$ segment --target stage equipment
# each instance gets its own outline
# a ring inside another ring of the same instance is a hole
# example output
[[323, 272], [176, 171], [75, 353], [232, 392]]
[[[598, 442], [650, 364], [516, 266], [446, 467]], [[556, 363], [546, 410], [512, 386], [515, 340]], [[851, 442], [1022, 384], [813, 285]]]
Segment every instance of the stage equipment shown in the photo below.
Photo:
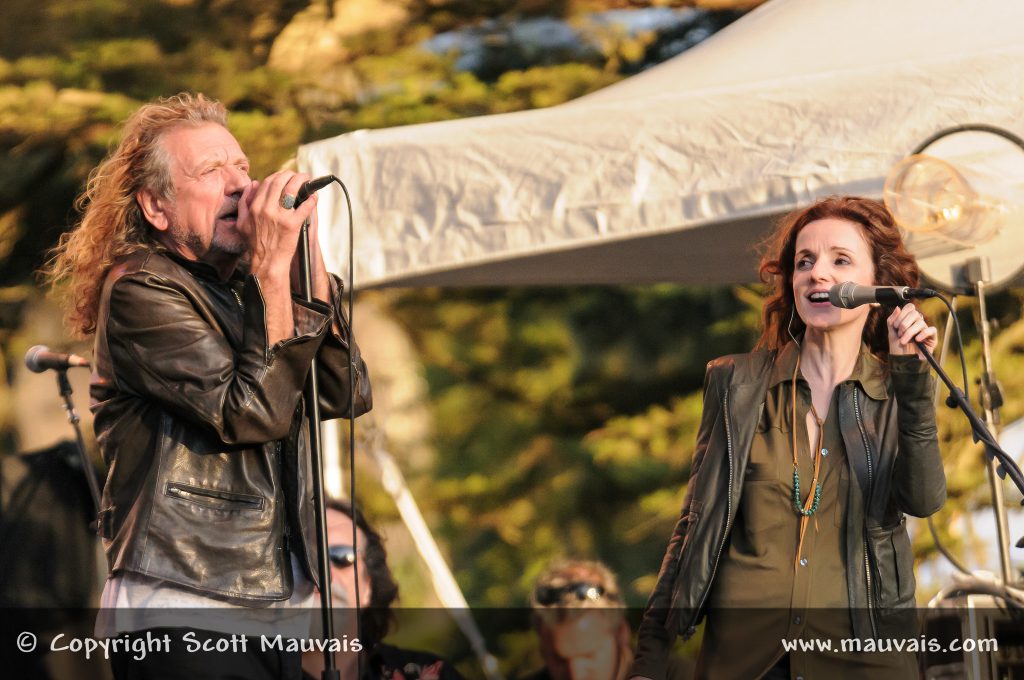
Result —
[[[1024, 269], [1024, 141], [1014, 133], [991, 125], [973, 124], [948, 128], [932, 135], [893, 168], [885, 183], [883, 199], [904, 232], [905, 245], [916, 256], [925, 283], [952, 294], [974, 294], [978, 300], [977, 322], [982, 340], [983, 373], [979, 387], [984, 422], [971, 412], [965, 396], [944, 377], [952, 397], [970, 419], [975, 440], [983, 443], [989, 459], [988, 476], [1000, 554], [1000, 576], [965, 572], [953, 586], [943, 589], [928, 605], [933, 612], [954, 609], [963, 617], [964, 604], [981, 593], [990, 598], [989, 612], [1010, 611], [1009, 616], [978, 616], [970, 610], [971, 633], [992, 632], [975, 630], [981, 621], [990, 627], [1002, 619], [1018, 620], [1024, 613], [1024, 592], [1011, 568], [1006, 508], [999, 473], [1009, 472], [1020, 491], [1020, 481], [995, 441], [1003, 397], [992, 366], [990, 339], [991, 327], [986, 308], [986, 293], [1021, 282]], [[971, 678], [1006, 677], [1005, 659], [987, 649], [977, 654], [963, 656], [961, 671]], [[955, 316], [950, 305], [950, 320]], [[1015, 622], [1014, 632], [1021, 630]]]
[[1011, 680], [1024, 677], [1024, 617], [1021, 609], [1006, 606], [1005, 593], [989, 579], [982, 578], [979, 582], [990, 584], [988, 589], [973, 583], [956, 583], [937, 595], [923, 626], [924, 639], [930, 644], [920, 656], [924, 680]]
[[859, 285], [848, 281], [843, 283], [831, 286], [828, 293], [830, 303], [835, 306], [850, 309], [867, 304], [901, 305], [914, 299], [921, 299], [939, 296], [938, 292], [930, 289], [921, 289], [902, 286], [873, 286]]
[[[309, 444], [310, 450], [316, 535], [318, 552], [317, 566], [320, 586], [321, 622], [324, 640], [334, 639], [334, 622], [331, 595], [331, 573], [326, 522], [322, 436], [322, 421], [319, 404], [319, 379], [318, 362], [315, 356], [311, 361], [309, 374], [304, 395], [309, 423]], [[306, 219], [302, 224], [298, 247], [300, 259], [300, 294], [307, 303], [313, 303], [312, 256], [309, 232], [310, 220]], [[292, 203], [293, 208], [306, 199], [312, 193], [335, 181], [342, 186], [347, 198], [348, 193], [342, 182], [332, 175], [304, 183], [300, 189], [301, 200], [297, 197]], [[321, 675], [322, 680], [341, 680], [333, 653], [325, 646], [323, 653], [324, 665]], [[351, 433], [355, 428], [355, 386], [351, 376], [357, 375], [353, 353], [350, 352], [349, 377], [350, 421]], [[351, 287], [349, 297], [349, 333], [350, 348], [355, 344], [354, 327], [351, 311]], [[357, 620], [360, 609], [359, 594], [359, 570], [355, 569], [355, 583]], [[353, 520], [353, 548], [358, 550], [355, 524]], [[355, 497], [354, 492], [352, 496], [353, 513], [355, 513]], [[361, 662], [357, 673], [362, 674]], [[360, 626], [359, 635], [363, 635]]]
[[[72, 367], [89, 367], [89, 361], [77, 355], [53, 352], [43, 345], [36, 345], [28, 350], [25, 358], [26, 366], [32, 371], [38, 373], [51, 369], [55, 371], [59, 390], [68, 419], [76, 435], [76, 445], [83, 472], [86, 479], [94, 507], [91, 518], [97, 517], [100, 507], [100, 489], [88, 457], [80, 425], [80, 419], [72, 399], [73, 390], [67, 375], [67, 368]], [[95, 521], [90, 526], [95, 527]]]
[[884, 201], [903, 230], [907, 247], [916, 257], [925, 281], [930, 285], [952, 293], [974, 294], [977, 281], [983, 280], [987, 291], [992, 291], [1022, 280], [1024, 269], [1024, 141], [1012, 132], [986, 125], [963, 125], [946, 129], [927, 139], [891, 170], [883, 189]]
[[90, 368], [90, 364], [88, 360], [80, 356], [70, 353], [54, 352], [44, 345], [36, 345], [29, 349], [25, 358], [26, 365], [29, 370], [36, 373], [41, 373], [47, 370], [63, 370], [74, 367]]

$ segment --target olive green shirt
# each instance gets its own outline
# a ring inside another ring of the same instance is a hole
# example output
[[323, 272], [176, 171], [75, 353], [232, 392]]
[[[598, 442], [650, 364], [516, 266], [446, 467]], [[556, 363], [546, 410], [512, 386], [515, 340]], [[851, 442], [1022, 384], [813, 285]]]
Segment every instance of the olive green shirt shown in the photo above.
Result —
[[[772, 370], [764, 407], [752, 444], [737, 514], [710, 593], [708, 614], [697, 677], [716, 678], [759, 678], [785, 654], [780, 640], [832, 640], [837, 648], [842, 638], [852, 638], [846, 574], [846, 512], [850, 473], [840, 429], [838, 391], [834, 391], [824, 420], [819, 479], [821, 497], [817, 510], [809, 519], [798, 563], [796, 559], [801, 521], [793, 502], [793, 444], [792, 383], [799, 350], [791, 343], [781, 351]], [[914, 666], [907, 666], [907, 656], [808, 651], [790, 651], [791, 678], [849, 678], [853, 659], [874, 677], [911, 677]], [[805, 421], [811, 405], [810, 388], [798, 370], [796, 374], [796, 449], [802, 503], [814, 492], [813, 477], [814, 462]], [[847, 382], [858, 383], [869, 394], [885, 394], [884, 366], [863, 348]]]

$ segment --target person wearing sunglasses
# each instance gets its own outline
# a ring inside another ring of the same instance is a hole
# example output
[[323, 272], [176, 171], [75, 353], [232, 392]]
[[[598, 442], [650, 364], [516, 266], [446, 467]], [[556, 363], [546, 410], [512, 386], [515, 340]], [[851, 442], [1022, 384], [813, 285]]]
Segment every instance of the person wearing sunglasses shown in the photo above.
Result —
[[[608, 567], [599, 561], [559, 560], [549, 565], [538, 579], [531, 594], [532, 620], [539, 642], [544, 666], [521, 680], [621, 680], [632, 662], [631, 629], [624, 615], [624, 604], [616, 576]], [[678, 679], [689, 677], [685, 663], [673, 660], [671, 678]]]
[[[335, 654], [335, 663], [342, 678], [365, 680], [464, 680], [450, 663], [431, 653], [403, 649], [383, 642], [395, 620], [392, 607], [398, 598], [399, 588], [387, 563], [387, 554], [382, 537], [361, 512], [355, 511], [348, 502], [330, 498], [326, 502], [326, 530], [329, 544], [328, 553], [331, 566], [331, 594], [335, 615], [335, 638], [359, 642]], [[319, 679], [323, 668], [323, 654], [319, 651], [303, 653], [302, 664], [305, 680]], [[353, 547], [353, 515], [355, 519], [356, 539]], [[359, 597], [357, 610], [356, 589], [357, 580]]]

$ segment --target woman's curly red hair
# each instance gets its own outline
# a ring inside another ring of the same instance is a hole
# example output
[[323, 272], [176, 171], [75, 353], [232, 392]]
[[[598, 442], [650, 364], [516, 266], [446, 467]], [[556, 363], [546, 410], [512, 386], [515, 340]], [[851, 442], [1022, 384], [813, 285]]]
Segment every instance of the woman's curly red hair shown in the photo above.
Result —
[[[906, 248], [892, 215], [883, 204], [875, 200], [860, 197], [832, 196], [818, 201], [808, 207], [793, 212], [783, 218], [775, 231], [764, 244], [759, 271], [760, 278], [770, 289], [762, 310], [763, 330], [757, 346], [768, 349], [779, 349], [791, 340], [790, 333], [799, 338], [805, 330], [804, 323], [796, 312], [792, 286], [797, 236], [806, 225], [814, 221], [831, 218], [846, 220], [859, 225], [872, 253], [875, 273], [875, 285], [917, 287], [920, 278], [919, 269], [914, 257]], [[870, 312], [863, 334], [863, 340], [872, 352], [884, 357], [888, 354], [888, 339], [883, 310], [876, 308]]]

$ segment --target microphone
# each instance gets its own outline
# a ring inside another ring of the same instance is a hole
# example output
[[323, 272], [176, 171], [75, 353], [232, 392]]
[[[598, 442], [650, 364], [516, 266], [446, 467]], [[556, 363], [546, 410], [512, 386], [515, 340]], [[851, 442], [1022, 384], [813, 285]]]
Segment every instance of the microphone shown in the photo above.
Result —
[[338, 179], [333, 175], [329, 175], [318, 178], [312, 179], [304, 183], [300, 188], [296, 196], [295, 202], [293, 207], [297, 208], [314, 193], [325, 187]]
[[36, 345], [29, 349], [25, 357], [25, 363], [29, 370], [36, 373], [41, 373], [49, 369], [62, 370], [73, 367], [90, 367], [90, 361], [80, 356], [69, 353], [54, 352], [44, 345]]
[[831, 286], [828, 294], [831, 304], [838, 307], [850, 309], [866, 304], [877, 303], [888, 305], [898, 305], [911, 300], [934, 297], [939, 295], [938, 291], [926, 288], [913, 288], [905, 286], [870, 286], [858, 285], [852, 282], [845, 282]]

